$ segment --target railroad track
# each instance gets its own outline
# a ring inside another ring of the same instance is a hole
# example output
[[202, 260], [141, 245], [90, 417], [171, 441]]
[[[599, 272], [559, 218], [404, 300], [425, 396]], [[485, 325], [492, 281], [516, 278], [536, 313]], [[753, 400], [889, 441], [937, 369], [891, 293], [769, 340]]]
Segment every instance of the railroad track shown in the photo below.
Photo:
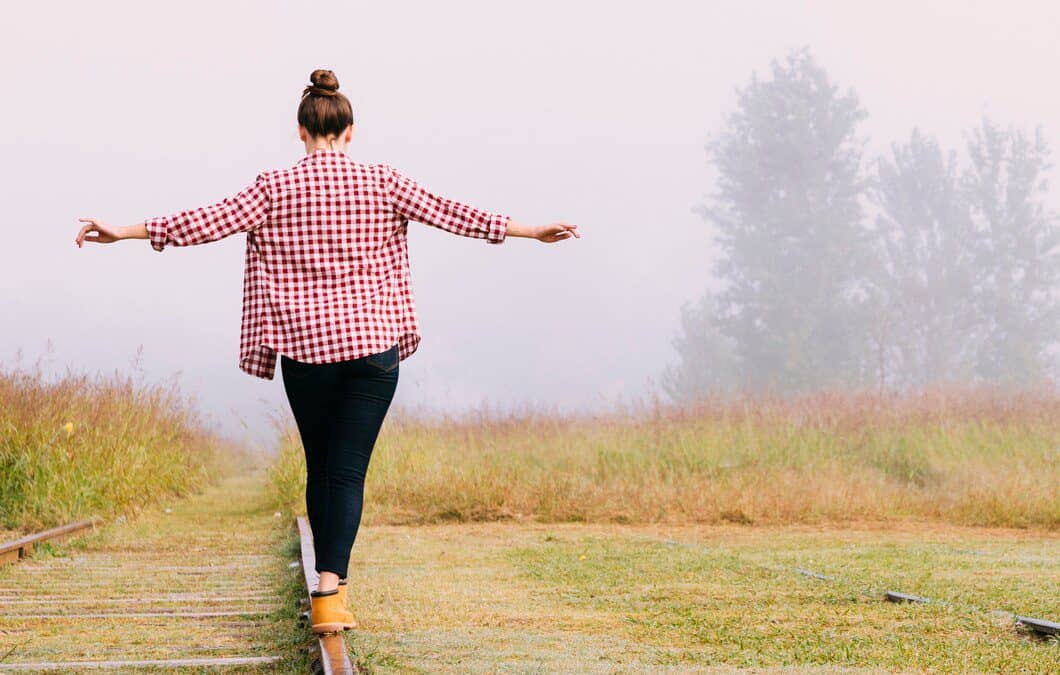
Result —
[[83, 520], [77, 522], [31, 534], [12, 541], [0, 544], [0, 565], [15, 562], [24, 558], [31, 554], [37, 544], [52, 541], [56, 541], [80, 534], [93, 528], [96, 523], [92, 520]]
[[[311, 653], [311, 660], [315, 672], [327, 675], [352, 675], [359, 672], [349, 660], [347, 646], [342, 632], [318, 635], [316, 647]], [[300, 557], [306, 590], [305, 605], [309, 602], [308, 594], [316, 588], [318, 576], [315, 570], [315, 557], [312, 534], [307, 520], [303, 517], [297, 517], [295, 523], [300, 541]], [[308, 624], [308, 617], [303, 615], [306, 623]]]
[[88, 533], [82, 522], [1, 545], [7, 559], [22, 562], [0, 566], [0, 671], [80, 671], [84, 670], [197, 672], [236, 667], [241, 672], [274, 673], [282, 657], [273, 653], [276, 612], [279, 607], [274, 587], [287, 571], [276, 549], [277, 521], [259, 502], [260, 476], [233, 477], [199, 497], [175, 504], [173, 510], [99, 528], [83, 546], [62, 549], [59, 556], [27, 555], [34, 545], [51, 537]]

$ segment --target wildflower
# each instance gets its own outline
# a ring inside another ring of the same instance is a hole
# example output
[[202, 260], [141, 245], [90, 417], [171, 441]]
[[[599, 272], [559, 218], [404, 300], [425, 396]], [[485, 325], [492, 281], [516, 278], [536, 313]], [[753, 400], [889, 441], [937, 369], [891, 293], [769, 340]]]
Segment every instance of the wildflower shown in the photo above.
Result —
[[62, 426], [63, 429], [66, 433], [68, 437], [72, 435], [74, 430], [74, 426], [72, 422], [68, 422]]
[[579, 560], [583, 560], [587, 559], [587, 555], [583, 555], [585, 554], [579, 556]]

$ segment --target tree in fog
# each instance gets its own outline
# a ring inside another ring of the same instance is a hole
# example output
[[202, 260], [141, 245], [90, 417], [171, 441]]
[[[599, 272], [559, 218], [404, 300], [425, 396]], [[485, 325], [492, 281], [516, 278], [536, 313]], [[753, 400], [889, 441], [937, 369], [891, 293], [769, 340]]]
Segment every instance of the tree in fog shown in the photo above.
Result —
[[733, 345], [730, 339], [719, 331], [717, 303], [713, 294], [707, 291], [695, 304], [685, 304], [681, 309], [681, 332], [672, 342], [680, 357], [680, 365], [665, 368], [661, 377], [661, 383], [665, 392], [677, 401], [689, 401], [706, 395], [727, 393], [733, 389], [735, 384]]
[[975, 232], [973, 243], [976, 273], [974, 298], [977, 317], [983, 334], [977, 359], [978, 374], [985, 379], [1013, 383], [1029, 383], [1043, 376], [1049, 369], [1049, 348], [1060, 333], [1060, 304], [1057, 299], [1057, 289], [1060, 284], [1060, 228], [1055, 215], [1048, 211], [1044, 203], [1046, 188], [1045, 172], [1050, 168], [1049, 149], [1039, 128], [1029, 135], [1014, 128], [1003, 129], [985, 118], [968, 140], [969, 165], [962, 185], [971, 206]]
[[715, 270], [725, 287], [718, 297], [717, 328], [734, 346], [737, 376], [743, 388], [794, 391], [857, 381], [868, 337], [863, 284], [864, 274], [872, 260], [860, 200], [865, 185], [860, 177], [861, 148], [854, 132], [865, 115], [854, 92], [840, 93], [806, 48], [791, 52], [782, 63], [772, 62], [770, 79], [762, 80], [755, 74], [738, 95], [737, 108], [708, 149], [719, 174], [716, 193], [703, 213], [715, 226], [724, 256]]
[[890, 156], [877, 159], [875, 184], [872, 193], [879, 212], [874, 227], [879, 262], [872, 285], [875, 320], [874, 335], [876, 358], [868, 354], [883, 384], [902, 386], [971, 379], [975, 371], [975, 359], [983, 332], [977, 331], [974, 313], [974, 235], [967, 201], [961, 187], [961, 173], [955, 152], [943, 153], [937, 141], [914, 130], [908, 142], [892, 144]]

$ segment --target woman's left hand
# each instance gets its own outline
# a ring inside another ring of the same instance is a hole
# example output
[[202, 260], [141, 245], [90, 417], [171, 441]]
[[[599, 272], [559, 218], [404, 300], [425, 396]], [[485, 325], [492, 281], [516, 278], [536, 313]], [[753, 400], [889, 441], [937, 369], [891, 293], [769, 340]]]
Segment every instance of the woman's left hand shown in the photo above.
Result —
[[[78, 221], [88, 223], [82, 227], [77, 236], [76, 241], [78, 248], [82, 247], [85, 241], [100, 243], [113, 243], [124, 238], [121, 229], [107, 225], [95, 219], [89, 218], [80, 218]], [[93, 232], [96, 236], [88, 236]]]
[[538, 227], [534, 236], [539, 241], [547, 243], [553, 243], [567, 239], [574, 238], [580, 238], [576, 225], [564, 223], [555, 223]]

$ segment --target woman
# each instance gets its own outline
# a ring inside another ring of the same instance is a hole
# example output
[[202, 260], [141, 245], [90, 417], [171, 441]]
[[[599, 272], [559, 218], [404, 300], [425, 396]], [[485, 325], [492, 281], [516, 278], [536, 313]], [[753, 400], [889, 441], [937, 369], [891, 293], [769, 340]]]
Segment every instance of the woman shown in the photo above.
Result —
[[550, 243], [579, 236], [576, 226], [562, 223], [533, 227], [431, 193], [387, 164], [359, 164], [345, 154], [353, 132], [352, 108], [331, 70], [315, 70], [303, 92], [296, 119], [307, 154], [292, 167], [258, 174], [254, 183], [220, 203], [124, 227], [113, 227], [86, 217], [75, 242], [110, 243], [125, 239], [148, 239], [153, 249], [208, 243], [239, 232], [247, 232], [239, 367], [250, 375], [273, 380], [278, 353], [284, 387], [304, 448], [307, 468], [306, 505], [313, 536], [319, 582], [311, 597], [312, 630], [319, 633], [355, 627], [354, 617], [346, 610], [345, 587], [349, 557], [361, 519], [364, 479], [376, 438], [397, 387], [399, 364], [417, 349], [420, 337], [411, 287], [407, 248], [407, 221], [413, 220], [498, 245], [508, 237], [527, 237]]

